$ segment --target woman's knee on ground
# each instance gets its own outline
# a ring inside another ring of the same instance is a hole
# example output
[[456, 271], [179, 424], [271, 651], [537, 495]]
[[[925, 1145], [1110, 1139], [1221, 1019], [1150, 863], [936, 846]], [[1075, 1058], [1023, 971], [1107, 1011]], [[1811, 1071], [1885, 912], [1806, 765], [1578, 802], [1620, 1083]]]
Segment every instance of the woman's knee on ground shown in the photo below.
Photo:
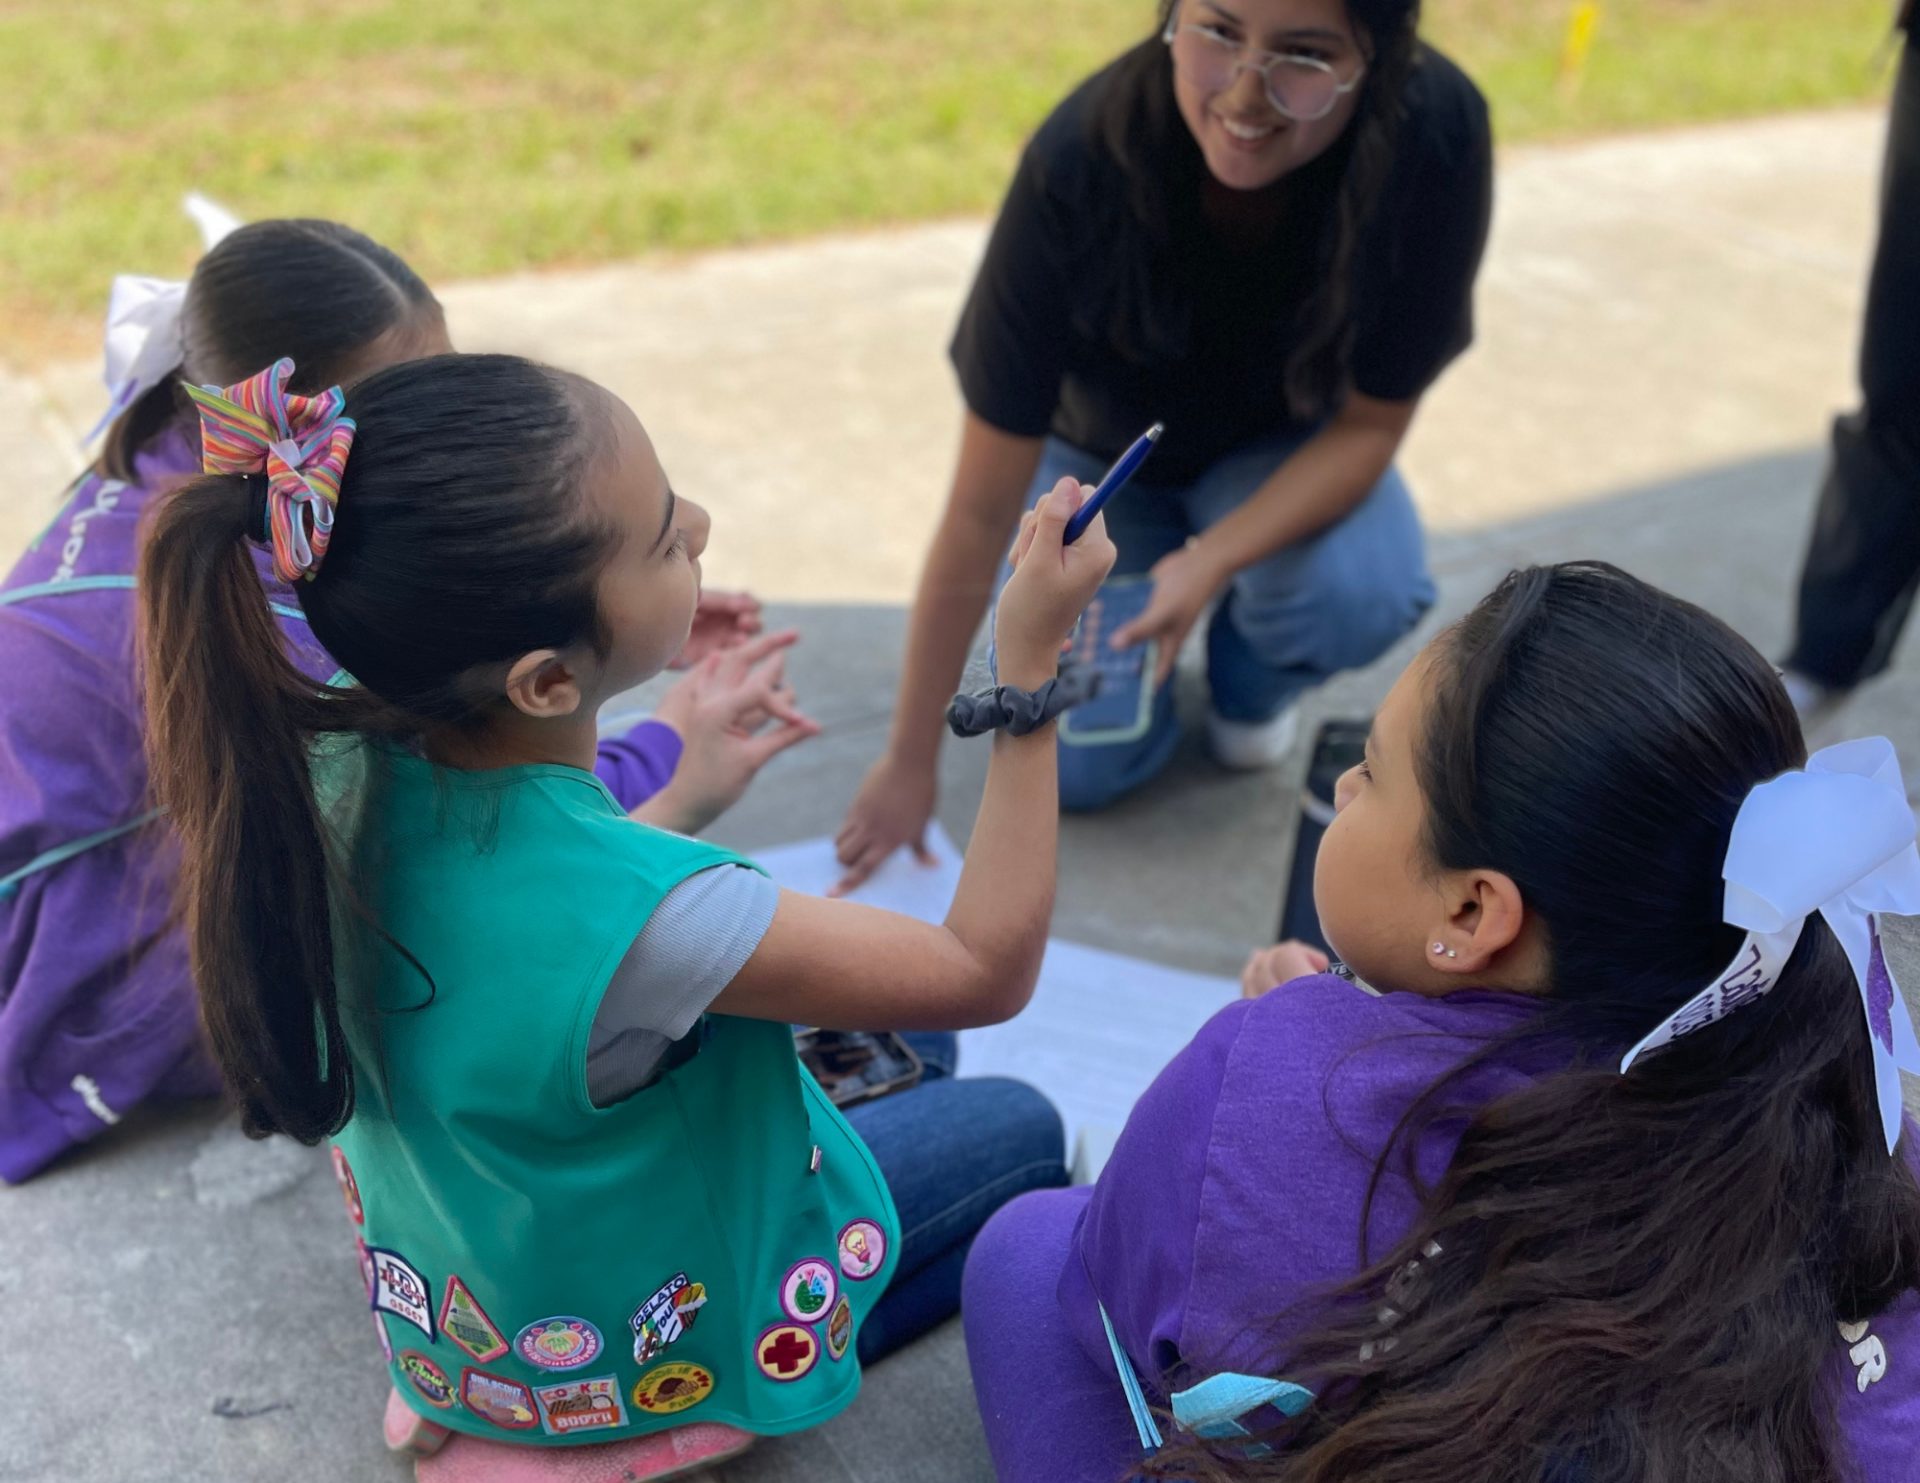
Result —
[[1332, 551], [1304, 553], [1284, 571], [1267, 570], [1265, 564], [1244, 571], [1235, 579], [1223, 618], [1255, 654], [1279, 668], [1307, 667], [1328, 675], [1369, 664], [1415, 627], [1436, 598], [1433, 584], [1422, 560], [1398, 561], [1386, 552], [1376, 561], [1363, 552]]

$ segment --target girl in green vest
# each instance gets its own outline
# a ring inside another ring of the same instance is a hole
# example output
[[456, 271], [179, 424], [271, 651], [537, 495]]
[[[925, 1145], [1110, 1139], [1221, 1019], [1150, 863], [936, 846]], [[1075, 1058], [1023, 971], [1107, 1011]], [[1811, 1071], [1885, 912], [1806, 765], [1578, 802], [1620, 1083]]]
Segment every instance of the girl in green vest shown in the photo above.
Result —
[[[795, 1060], [789, 1024], [949, 1029], [1006, 1020], [1028, 1001], [1044, 946], [1054, 887], [1057, 784], [1049, 699], [1061, 644], [1114, 559], [1103, 525], [1062, 543], [1081, 490], [1068, 479], [1026, 521], [997, 620], [998, 677], [1021, 719], [996, 732], [985, 795], [952, 911], [939, 927], [857, 905], [778, 892], [729, 852], [627, 816], [592, 774], [600, 704], [659, 672], [684, 644], [697, 600], [709, 516], [675, 491], [632, 411], [589, 381], [509, 356], [445, 356], [380, 371], [344, 398], [287, 396], [288, 361], [226, 392], [198, 391], [208, 476], [181, 487], [158, 508], [139, 573], [153, 782], [179, 833], [187, 929], [209, 1035], [249, 1133], [333, 1141], [377, 1332], [398, 1396], [440, 1428], [542, 1447], [620, 1441], [699, 1421], [769, 1435], [816, 1425], [849, 1403], [858, 1386], [857, 1332], [899, 1263], [900, 1225], [873, 1156]], [[352, 678], [319, 692], [284, 656], [247, 553], [250, 540], [269, 545], [320, 641]], [[793, 724], [770, 687], [768, 727], [738, 744], [776, 749]], [[697, 799], [670, 822], [689, 831], [703, 822]]]

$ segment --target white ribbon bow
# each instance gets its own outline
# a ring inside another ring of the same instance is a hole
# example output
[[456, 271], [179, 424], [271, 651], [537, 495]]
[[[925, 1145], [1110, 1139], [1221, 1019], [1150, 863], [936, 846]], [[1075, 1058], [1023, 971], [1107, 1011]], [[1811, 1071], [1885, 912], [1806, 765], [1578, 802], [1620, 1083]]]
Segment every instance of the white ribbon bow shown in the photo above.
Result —
[[[83, 446], [92, 441], [112, 421], [180, 366], [184, 354], [180, 321], [186, 293], [186, 283], [139, 275], [117, 275], [112, 283], [104, 346], [104, 378], [110, 402], [98, 421], [81, 439]], [[242, 223], [224, 208], [195, 192], [183, 200], [183, 208], [200, 228], [204, 249], [210, 249]]]
[[1811, 756], [1804, 771], [1789, 772], [1753, 788], [1736, 817], [1723, 872], [1726, 883], [1724, 920], [1747, 929], [1748, 938], [1725, 971], [1636, 1044], [1620, 1063], [1623, 1073], [1644, 1053], [1714, 1022], [1770, 991], [1791, 955], [1809, 916], [1819, 911], [1845, 951], [1858, 983], [1870, 1036], [1877, 1101], [1889, 1153], [1901, 1135], [1902, 1101], [1899, 1071], [1920, 1074], [1920, 1050], [1910, 1013], [1885, 961], [1874, 916], [1879, 913], [1920, 915], [1920, 853], [1915, 847], [1916, 828], [1894, 747], [1882, 736], [1831, 746]]

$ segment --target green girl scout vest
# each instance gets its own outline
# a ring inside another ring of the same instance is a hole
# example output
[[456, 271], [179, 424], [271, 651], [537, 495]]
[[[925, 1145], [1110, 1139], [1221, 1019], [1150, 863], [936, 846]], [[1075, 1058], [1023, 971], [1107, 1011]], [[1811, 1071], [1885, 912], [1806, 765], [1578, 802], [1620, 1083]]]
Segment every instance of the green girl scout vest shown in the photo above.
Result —
[[342, 1012], [356, 1080], [355, 1112], [333, 1146], [377, 1333], [397, 1390], [420, 1414], [460, 1432], [545, 1446], [612, 1441], [693, 1421], [720, 1421], [768, 1435], [814, 1426], [848, 1405], [859, 1387], [855, 1334], [894, 1272], [899, 1244], [898, 1217], [873, 1157], [796, 1059], [788, 1025], [709, 1014], [680, 1045], [657, 1081], [613, 1107], [595, 1109], [584, 1085], [588, 1031], [610, 976], [663, 897], [691, 873], [738, 858], [724, 850], [631, 822], [592, 773], [557, 765], [449, 772], [387, 746], [336, 740], [315, 749], [315, 784], [364, 907], [419, 968], [377, 933], [349, 932], [345, 910], [335, 916]]

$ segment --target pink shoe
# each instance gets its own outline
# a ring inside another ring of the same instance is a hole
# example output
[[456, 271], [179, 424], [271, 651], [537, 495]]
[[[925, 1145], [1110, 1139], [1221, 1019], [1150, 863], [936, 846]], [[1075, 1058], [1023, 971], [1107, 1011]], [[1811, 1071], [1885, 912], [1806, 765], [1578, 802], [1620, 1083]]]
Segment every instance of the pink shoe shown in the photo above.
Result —
[[544, 1448], [492, 1441], [464, 1434], [443, 1451], [421, 1457], [415, 1464], [416, 1483], [654, 1483], [739, 1456], [752, 1445], [755, 1435], [722, 1423], [694, 1423], [620, 1442], [565, 1448]]
[[384, 1440], [388, 1449], [397, 1452], [410, 1452], [423, 1457], [432, 1455], [444, 1445], [451, 1435], [450, 1430], [423, 1417], [409, 1407], [396, 1389], [390, 1391], [383, 1421]]

